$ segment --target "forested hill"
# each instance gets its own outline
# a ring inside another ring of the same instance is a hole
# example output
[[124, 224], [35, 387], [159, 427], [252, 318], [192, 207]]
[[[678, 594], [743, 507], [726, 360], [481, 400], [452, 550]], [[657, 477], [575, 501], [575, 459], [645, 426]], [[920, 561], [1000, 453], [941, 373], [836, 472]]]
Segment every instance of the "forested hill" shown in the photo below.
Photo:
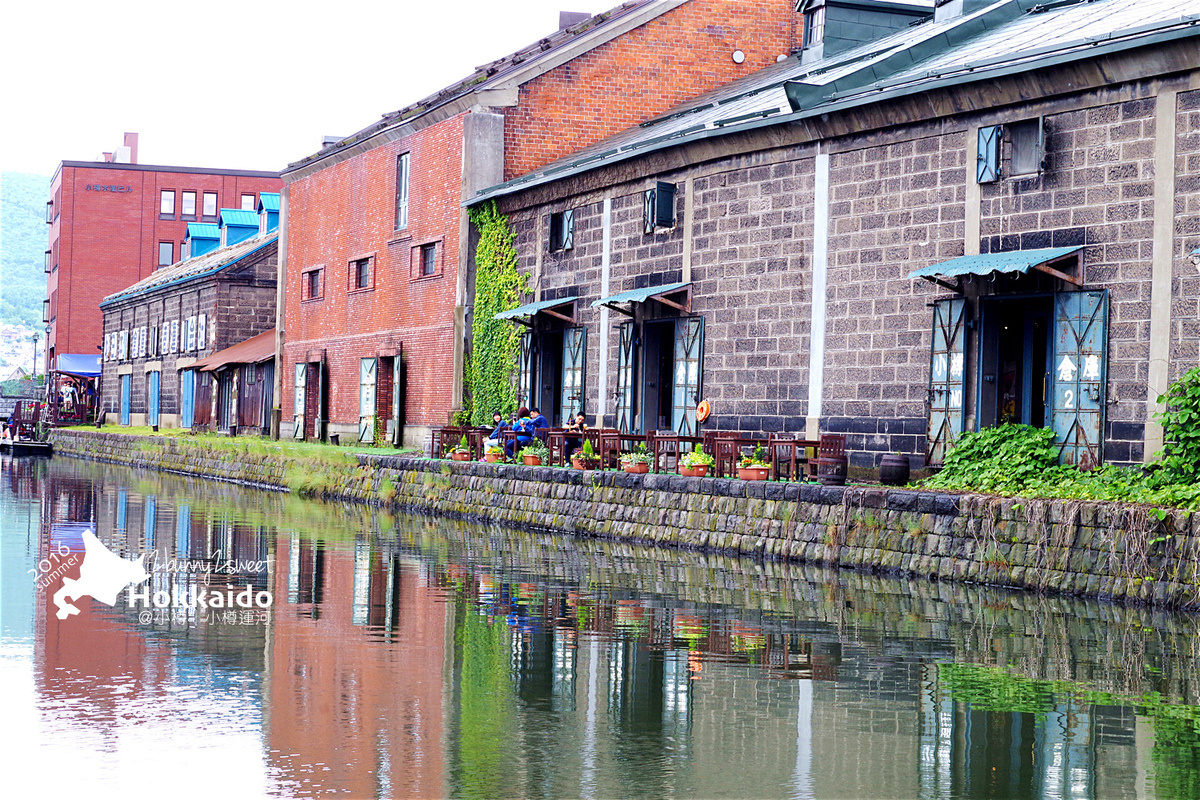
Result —
[[0, 327], [14, 324], [33, 331], [42, 329], [42, 302], [46, 295], [45, 252], [48, 246], [48, 233], [45, 218], [46, 203], [49, 198], [50, 177], [14, 172], [2, 172], [0, 176]]

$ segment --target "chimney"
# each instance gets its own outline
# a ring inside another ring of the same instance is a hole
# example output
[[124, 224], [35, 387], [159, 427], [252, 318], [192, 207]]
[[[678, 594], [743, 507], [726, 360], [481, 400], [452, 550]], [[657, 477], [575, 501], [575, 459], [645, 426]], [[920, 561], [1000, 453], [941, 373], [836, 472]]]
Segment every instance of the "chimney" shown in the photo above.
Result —
[[134, 132], [125, 132], [123, 146], [129, 150], [129, 159], [127, 163], [134, 164], [138, 164], [138, 133]]
[[564, 30], [586, 20], [590, 19], [592, 15], [586, 12], [578, 12], [560, 11], [559, 16], [559, 30]]
[[345, 137], [339, 136], [323, 136], [321, 144], [321, 149], [323, 150], [337, 144], [342, 141]]
[[110, 163], [113, 161], [113, 152], [104, 152], [102, 155], [103, 161]]

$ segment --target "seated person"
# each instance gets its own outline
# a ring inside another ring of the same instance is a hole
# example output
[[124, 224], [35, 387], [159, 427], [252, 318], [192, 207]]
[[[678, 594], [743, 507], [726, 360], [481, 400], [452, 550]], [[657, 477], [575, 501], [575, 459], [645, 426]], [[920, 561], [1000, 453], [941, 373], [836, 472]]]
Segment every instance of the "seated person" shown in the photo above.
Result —
[[530, 409], [530, 415], [532, 419], [532, 429], [535, 433], [538, 428], [549, 428], [549, 423], [547, 419], [536, 406]]
[[533, 438], [533, 421], [530, 415], [530, 410], [526, 407], [522, 407], [517, 411], [517, 416], [512, 425], [512, 429], [517, 432], [515, 448], [511, 442], [507, 447], [507, 455], [511, 458], [522, 448], [530, 443]]
[[[587, 429], [585, 414], [581, 410], [568, 423], [565, 428], [568, 434], [575, 433], [581, 433]], [[576, 436], [566, 435], [565, 440], [566, 456], [569, 457], [582, 447], [582, 436]]]
[[485, 453], [487, 448], [498, 446], [501, 444], [502, 436], [503, 432], [509, 429], [509, 423], [505, 420], [500, 412], [494, 412], [493, 417], [493, 429], [489, 436], [484, 443]]

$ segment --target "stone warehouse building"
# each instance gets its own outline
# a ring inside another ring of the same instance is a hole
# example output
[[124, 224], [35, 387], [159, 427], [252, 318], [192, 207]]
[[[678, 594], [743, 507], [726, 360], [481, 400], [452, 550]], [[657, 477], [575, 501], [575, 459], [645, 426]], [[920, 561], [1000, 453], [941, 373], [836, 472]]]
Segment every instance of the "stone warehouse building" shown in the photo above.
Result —
[[[450, 412], [461, 405], [464, 344], [469, 335], [469, 299], [473, 291], [469, 259], [475, 245], [462, 203], [482, 189], [521, 174], [645, 120], [714, 87], [748, 75], [798, 50], [803, 24], [792, 0], [749, 3], [730, 0], [636, 0], [589, 19], [565, 14], [562, 28], [523, 50], [479, 68], [473, 75], [293, 164], [285, 170], [280, 318], [279, 398], [282, 436], [420, 442], [431, 425], [446, 423]], [[899, 2], [894, 26], [931, 11], [920, 2]]]
[[99, 306], [103, 316], [103, 346], [100, 403], [108, 424], [191, 428], [197, 419], [208, 425], [214, 390], [202, 382], [216, 379], [215, 397], [234, 391], [231, 381], [238, 373], [189, 369], [204, 359], [275, 327], [278, 238], [271, 194], [259, 207], [260, 224], [250, 223], [255, 212], [223, 208], [218, 215], [219, 247], [159, 270], [119, 292], [106, 297]]
[[[582, 382], [585, 411], [623, 429], [694, 431], [696, 401], [709, 399], [716, 429], [845, 433], [853, 465], [868, 467], [889, 450], [918, 454], [937, 464], [958, 433], [1011, 420], [1054, 427], [1067, 462], [1142, 462], [1161, 446], [1162, 430], [1153, 422], [1157, 395], [1200, 356], [1200, 275], [1190, 255], [1200, 240], [1200, 4], [1193, 0], [1106, 0], [1036, 3], [1031, 0], [938, 0], [935, 16], [873, 42], [836, 53], [800, 54], [481, 195], [510, 215], [523, 268], [530, 273], [536, 293], [513, 315], [530, 324], [520, 390], [546, 406], [568, 407], [565, 389]], [[807, 19], [832, 3], [801, 3]]]
[[125, 133], [123, 145], [96, 162], [62, 161], [51, 180], [51, 198], [45, 207], [50, 239], [46, 253], [47, 291], [43, 314], [48, 327], [47, 368], [53, 370], [58, 353], [95, 356], [101, 341], [102, 319], [98, 305], [104, 298], [184, 258], [182, 247], [190, 224], [215, 224], [220, 208], [254, 209], [263, 193], [277, 195], [282, 185], [278, 173], [138, 164], [138, 134]]

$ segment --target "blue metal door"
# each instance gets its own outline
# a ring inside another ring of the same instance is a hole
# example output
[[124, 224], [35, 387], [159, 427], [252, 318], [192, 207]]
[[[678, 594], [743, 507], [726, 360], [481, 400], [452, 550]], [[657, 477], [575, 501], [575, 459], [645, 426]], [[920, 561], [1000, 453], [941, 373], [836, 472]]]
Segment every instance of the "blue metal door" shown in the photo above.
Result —
[[1107, 324], [1107, 292], [1095, 291], [1060, 293], [1054, 297], [1054, 349], [1051, 373], [1052, 397], [1051, 419], [1062, 463], [1074, 464], [1086, 469], [1099, 465], [1102, 459], [1103, 429], [1105, 403]]
[[151, 426], [155, 426], [159, 425], [160, 400], [160, 371], [148, 372], [148, 421]]
[[180, 427], [191, 428], [194, 422], [195, 374], [193, 370], [183, 370], [180, 374]]
[[120, 388], [120, 424], [127, 427], [130, 423], [131, 405], [131, 374], [126, 374], [119, 377], [121, 381]]
[[965, 340], [967, 308], [965, 298], [953, 298], [936, 301], [933, 305], [933, 322], [930, 377], [928, 434], [926, 459], [929, 465], [940, 465], [957, 437], [962, 432], [964, 423], [964, 393]]

